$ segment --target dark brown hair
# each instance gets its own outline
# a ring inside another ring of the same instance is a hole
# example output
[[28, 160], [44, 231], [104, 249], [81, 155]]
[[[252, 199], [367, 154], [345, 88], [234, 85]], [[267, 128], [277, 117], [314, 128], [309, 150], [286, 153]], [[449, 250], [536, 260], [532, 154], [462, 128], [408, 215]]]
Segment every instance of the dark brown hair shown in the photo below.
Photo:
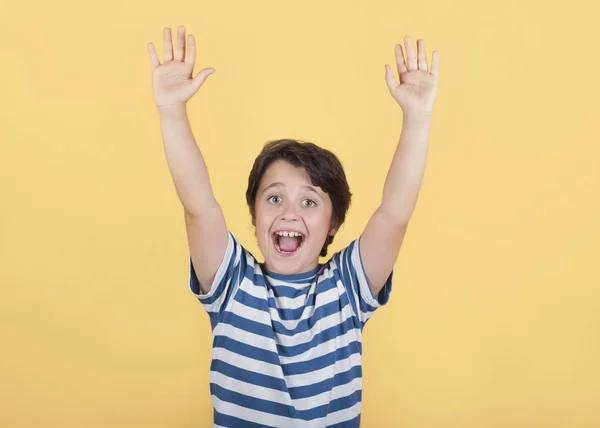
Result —
[[[256, 216], [255, 203], [260, 182], [268, 166], [275, 161], [284, 160], [296, 167], [303, 167], [311, 178], [312, 184], [321, 188], [330, 197], [333, 209], [330, 226], [330, 230], [342, 225], [351, 202], [351, 195], [344, 170], [341, 163], [335, 154], [312, 143], [290, 139], [281, 139], [267, 142], [255, 160], [249, 176], [246, 197], [252, 219], [252, 224], [255, 225]], [[333, 237], [328, 235], [320, 253], [323, 257], [327, 255], [327, 248], [333, 241]]]

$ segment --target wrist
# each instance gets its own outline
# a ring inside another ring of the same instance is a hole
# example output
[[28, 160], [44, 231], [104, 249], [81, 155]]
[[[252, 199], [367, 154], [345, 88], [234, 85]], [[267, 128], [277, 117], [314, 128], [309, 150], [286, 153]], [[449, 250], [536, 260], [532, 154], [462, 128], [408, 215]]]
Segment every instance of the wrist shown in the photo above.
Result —
[[431, 122], [432, 116], [432, 112], [428, 111], [411, 111], [409, 112], [403, 111], [403, 120], [417, 123], [421, 123], [426, 124]]
[[161, 106], [157, 106], [158, 113], [161, 118], [179, 118], [187, 115], [187, 107], [185, 103], [179, 103], [175, 104]]

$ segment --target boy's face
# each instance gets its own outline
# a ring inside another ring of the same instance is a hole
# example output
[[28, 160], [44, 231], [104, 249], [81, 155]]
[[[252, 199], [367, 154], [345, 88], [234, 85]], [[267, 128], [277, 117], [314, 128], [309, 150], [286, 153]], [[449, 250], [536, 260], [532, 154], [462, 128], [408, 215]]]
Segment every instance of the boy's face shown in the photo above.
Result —
[[310, 271], [317, 266], [321, 249], [328, 234], [334, 235], [336, 230], [329, 231], [332, 213], [332, 204], [328, 195], [319, 187], [313, 185], [307, 171], [302, 167], [296, 167], [285, 161], [280, 160], [269, 165], [262, 178], [258, 189], [255, 204], [255, 224], [259, 247], [265, 259], [266, 266], [270, 271], [282, 274], [292, 274]]

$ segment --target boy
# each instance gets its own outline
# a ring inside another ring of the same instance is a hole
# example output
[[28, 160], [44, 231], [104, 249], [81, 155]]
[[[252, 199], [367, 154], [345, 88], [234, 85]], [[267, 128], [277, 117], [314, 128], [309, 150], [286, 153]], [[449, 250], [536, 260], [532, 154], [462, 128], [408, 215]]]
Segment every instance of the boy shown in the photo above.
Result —
[[424, 171], [432, 111], [437, 89], [438, 52], [434, 51], [429, 73], [423, 40], [417, 40], [418, 58], [406, 36], [406, 62], [400, 45], [396, 45], [396, 57], [401, 84], [397, 84], [391, 68], [386, 65], [386, 80], [390, 93], [402, 108], [404, 115], [402, 133], [384, 187], [382, 201], [360, 237], [323, 264], [318, 262], [344, 221], [351, 195], [342, 166], [334, 154], [311, 143], [283, 140], [269, 142], [256, 159], [250, 174], [246, 196], [261, 253], [266, 261], [259, 263], [228, 230], [220, 207], [213, 194], [206, 166], [190, 130], [185, 104], [215, 69], [204, 69], [192, 78], [196, 53], [194, 36], [188, 35], [186, 48], [185, 27], [179, 26], [174, 55], [170, 29], [164, 29], [164, 61], [161, 65], [151, 42], [148, 47], [153, 73], [154, 98], [158, 109], [168, 165], [183, 207], [190, 252], [190, 288], [209, 314], [214, 338], [210, 378], [210, 387], [214, 410], [214, 426], [223, 427], [359, 427], [362, 381], [361, 358], [362, 329], [374, 310], [388, 301], [394, 265], [416, 202]]

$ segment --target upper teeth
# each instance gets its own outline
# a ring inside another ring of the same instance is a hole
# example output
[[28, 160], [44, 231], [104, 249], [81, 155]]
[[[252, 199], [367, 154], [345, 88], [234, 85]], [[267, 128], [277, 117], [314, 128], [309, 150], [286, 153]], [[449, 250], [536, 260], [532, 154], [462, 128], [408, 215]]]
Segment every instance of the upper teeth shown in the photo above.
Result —
[[280, 231], [275, 233], [278, 234], [276, 235], [287, 237], [299, 237], [303, 235], [301, 233], [295, 232], [289, 231], [291, 232], [285, 231]]

